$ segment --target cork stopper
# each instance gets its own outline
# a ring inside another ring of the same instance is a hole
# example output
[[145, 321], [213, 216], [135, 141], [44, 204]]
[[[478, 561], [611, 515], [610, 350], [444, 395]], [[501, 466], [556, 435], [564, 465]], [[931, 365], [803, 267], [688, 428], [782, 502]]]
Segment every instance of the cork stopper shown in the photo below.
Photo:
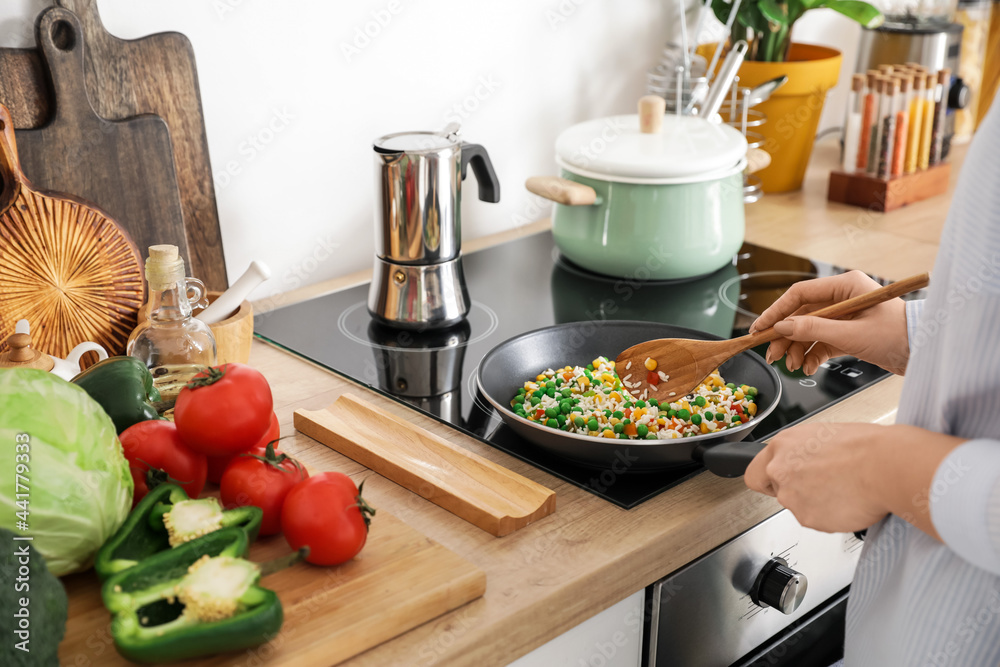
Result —
[[888, 75], [892, 73], [895, 68], [891, 65], [883, 64], [878, 66], [878, 70], [880, 74], [884, 75]]
[[852, 91], [856, 92], [860, 92], [864, 89], [865, 85], [865, 75], [859, 74], [854, 74], [852, 77]]
[[897, 75], [896, 80], [899, 86], [900, 92], [905, 93], [909, 92], [911, 85], [912, 80], [910, 76], [906, 75], [902, 76]]
[[866, 76], [867, 80], [867, 88], [871, 91], [875, 91], [877, 88], [877, 81], [880, 74], [876, 71], [869, 70]]
[[923, 64], [911, 61], [905, 63], [906, 66], [912, 69], [923, 69]]
[[887, 82], [887, 90], [890, 94], [895, 95], [899, 93], [901, 88], [901, 82], [898, 78], [890, 77]]
[[174, 245], [163, 244], [148, 247], [148, 255], [145, 265], [146, 276], [150, 290], [164, 290], [184, 279], [184, 261], [180, 258], [178, 248]]
[[921, 74], [918, 74], [913, 77], [913, 90], [923, 92], [924, 88], [925, 77]]
[[937, 72], [937, 83], [941, 84], [945, 84], [949, 83], [951, 74], [950, 68], [943, 68]]
[[887, 80], [886, 77], [878, 76], [876, 84], [876, 91], [880, 94], [886, 93], [886, 84]]
[[50, 356], [32, 348], [30, 335], [25, 333], [15, 333], [7, 338], [8, 351], [0, 354], [0, 367], [7, 368], [27, 368], [38, 369], [48, 372], [54, 367], [54, 361]]
[[936, 83], [936, 77], [934, 73], [929, 72], [925, 74], [925, 89], [929, 90], [934, 88]]

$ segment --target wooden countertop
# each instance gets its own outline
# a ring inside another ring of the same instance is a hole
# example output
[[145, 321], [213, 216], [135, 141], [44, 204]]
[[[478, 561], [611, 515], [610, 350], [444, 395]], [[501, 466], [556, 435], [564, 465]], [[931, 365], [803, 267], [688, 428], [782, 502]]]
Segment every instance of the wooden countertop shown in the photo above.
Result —
[[[366, 495], [373, 506], [382, 507], [487, 572], [486, 596], [356, 657], [349, 665], [420, 664], [478, 665], [503, 663], [517, 658], [768, 517], [781, 508], [773, 499], [748, 491], [740, 481], [703, 474], [629, 511], [623, 510], [512, 457], [258, 340], [254, 343], [250, 363], [262, 371], [271, 383], [283, 435], [293, 434], [292, 413], [297, 408], [324, 408], [344, 391], [362, 395], [456, 443], [557, 491], [557, 512], [504, 538], [496, 538], [299, 433], [282, 445], [316, 470], [338, 470], [366, 481]], [[747, 241], [895, 279], [931, 269], [948, 204], [947, 195], [885, 215], [825, 201], [826, 177], [837, 156], [834, 138], [819, 142], [802, 192], [768, 196], [748, 208]], [[813, 417], [820, 421], [892, 422], [903, 381], [893, 376]], [[328, 292], [368, 279], [363, 272], [254, 305], [261, 310]], [[466, 250], [548, 228], [545, 222], [466, 244]], [[955, 174], [965, 151], [961, 147], [953, 158]]]

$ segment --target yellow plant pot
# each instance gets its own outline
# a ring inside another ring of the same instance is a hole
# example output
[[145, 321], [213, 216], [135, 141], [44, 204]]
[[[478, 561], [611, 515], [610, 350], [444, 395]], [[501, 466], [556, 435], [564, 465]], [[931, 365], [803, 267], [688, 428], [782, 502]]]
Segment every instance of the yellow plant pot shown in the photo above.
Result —
[[[770, 154], [772, 159], [770, 166], [758, 172], [764, 192], [774, 193], [800, 189], [810, 156], [827, 91], [837, 84], [842, 56], [836, 49], [816, 45], [793, 43], [790, 48], [788, 62], [762, 62], [746, 61], [740, 66], [739, 74], [741, 87], [753, 87], [782, 75], [788, 76], [788, 81], [773, 93], [770, 98], [756, 107], [768, 117], [762, 126], [753, 129], [763, 135], [765, 140], [762, 148]], [[715, 44], [703, 44], [698, 47], [698, 52], [710, 59]]]

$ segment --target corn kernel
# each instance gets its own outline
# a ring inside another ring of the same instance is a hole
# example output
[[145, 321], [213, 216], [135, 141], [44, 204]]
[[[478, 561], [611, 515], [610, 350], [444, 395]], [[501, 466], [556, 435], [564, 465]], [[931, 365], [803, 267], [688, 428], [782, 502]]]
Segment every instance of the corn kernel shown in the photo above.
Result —
[[658, 418], [656, 421], [660, 426], [664, 426], [666, 424], [666, 420], [663, 418]]
[[620, 421], [617, 417], [612, 417], [608, 420], [610, 424], [615, 425], [619, 423]]
[[682, 409], [686, 410], [689, 412], [693, 412], [693, 411], [690, 405], [686, 400], [682, 400], [680, 403]]
[[614, 439], [618, 436], [614, 433], [614, 431], [609, 429], [602, 432], [601, 436], [606, 438], [610, 438]]
[[612, 391], [609, 395], [609, 399], [610, 398], [616, 401], [621, 401], [622, 399], [621, 395], [617, 392], [616, 391]]
[[649, 371], [654, 371], [657, 367], [657, 360], [647, 357], [644, 363], [645, 368]]
[[750, 403], [747, 408], [747, 412], [748, 412], [750, 416], [755, 416], [757, 411], [757, 408], [756, 403]]
[[580, 378], [578, 378], [578, 382], [581, 387], [586, 387], [590, 386], [590, 380], [585, 376], [580, 376]]
[[742, 391], [738, 390], [734, 392], [733, 397], [735, 400], [741, 400], [744, 398], [744, 394]]
[[712, 384], [717, 387], [721, 387], [724, 386], [724, 382], [723, 382], [721, 377], [715, 375], [712, 379]]
[[632, 414], [632, 420], [637, 421], [646, 414], [646, 410], [643, 408], [636, 408]]
[[709, 431], [707, 424], [703, 422], [702, 424], [701, 422], [700, 429], [702, 434], [707, 434]]
[[536, 376], [536, 381], [540, 382], [544, 382], [546, 380], [546, 376], [544, 374], [540, 374]]

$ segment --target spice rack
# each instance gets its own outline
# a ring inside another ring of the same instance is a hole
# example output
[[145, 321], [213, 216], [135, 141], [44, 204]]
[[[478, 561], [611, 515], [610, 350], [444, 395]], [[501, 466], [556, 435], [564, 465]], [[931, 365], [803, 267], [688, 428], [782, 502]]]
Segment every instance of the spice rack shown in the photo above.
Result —
[[942, 147], [950, 70], [946, 68], [934, 73], [912, 62], [904, 65], [885, 65], [864, 75], [854, 74], [845, 125], [842, 169], [831, 172], [827, 196], [828, 200], [884, 212], [947, 192], [950, 176], [950, 165], [943, 161]]

